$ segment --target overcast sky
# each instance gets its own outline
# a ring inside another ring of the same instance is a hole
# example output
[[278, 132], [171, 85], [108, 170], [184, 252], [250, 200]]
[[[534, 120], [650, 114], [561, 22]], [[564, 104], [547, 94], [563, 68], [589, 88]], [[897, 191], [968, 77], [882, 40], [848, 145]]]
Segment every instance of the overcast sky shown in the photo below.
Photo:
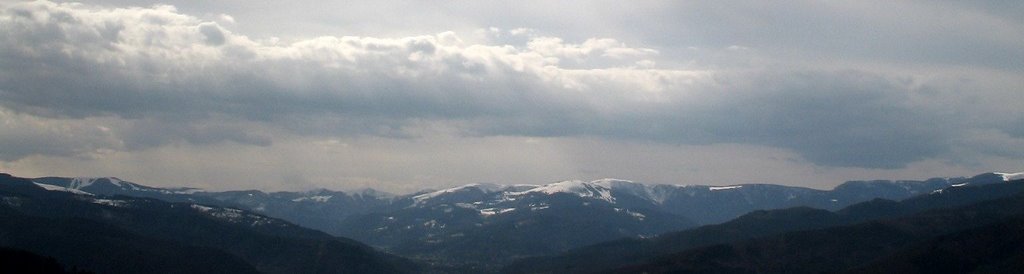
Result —
[[103, 0], [80, 3], [0, 1], [0, 171], [22, 176], [112, 176], [154, 186], [191, 186], [217, 190], [251, 188], [267, 190], [348, 189], [370, 187], [397, 193], [477, 182], [538, 184], [568, 179], [620, 178], [649, 183], [725, 185], [743, 183], [767, 183], [828, 188], [850, 179], [919, 179], [1024, 169], [1024, 1], [384, 1], [203, 1]]

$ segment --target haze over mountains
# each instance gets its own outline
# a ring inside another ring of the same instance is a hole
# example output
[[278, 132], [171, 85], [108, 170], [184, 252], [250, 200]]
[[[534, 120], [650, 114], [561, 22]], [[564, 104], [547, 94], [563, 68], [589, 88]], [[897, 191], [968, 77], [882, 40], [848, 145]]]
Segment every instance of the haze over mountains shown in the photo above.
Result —
[[1024, 138], [1024, 1], [814, 1], [547, 1], [394, 1], [0, 0], [0, 274], [44, 272], [147, 273], [953, 273], [1024, 273]]
[[[186, 216], [160, 214], [146, 218], [157, 223], [161, 218], [186, 219], [207, 216], [228, 224], [241, 225], [246, 232], [215, 230], [230, 234], [287, 235], [291, 237], [320, 239], [339, 246], [354, 243], [350, 238], [385, 251], [419, 261], [420, 266], [381, 254], [367, 247], [354, 247], [383, 264], [362, 266], [390, 271], [489, 272], [508, 265], [508, 272], [594, 272], [651, 260], [656, 253], [664, 255], [714, 243], [723, 243], [786, 232], [850, 224], [885, 217], [902, 216], [930, 208], [954, 206], [1016, 194], [1017, 188], [928, 206], [885, 206], [876, 200], [928, 199], [962, 191], [1022, 179], [1023, 173], [988, 173], [966, 178], [935, 178], [922, 181], [852, 181], [829, 190], [759, 184], [724, 186], [649, 185], [622, 180], [566, 181], [540, 185], [505, 185], [475, 184], [398, 196], [369, 189], [356, 192], [321, 190], [302, 192], [266, 192], [251, 190], [212, 192], [186, 188], [155, 188], [114, 178], [71, 178], [47, 177], [31, 179], [7, 178], [8, 183], [40, 197], [71, 200], [62, 206], [118, 210], [145, 209], [149, 212], [186, 211]], [[257, 248], [262, 244], [289, 245], [256, 241], [243, 247], [223, 242], [227, 246], [212, 245], [263, 273], [297, 270], [301, 262], [282, 266], [260, 261], [269, 253], [252, 254], [234, 249]], [[159, 240], [177, 241], [185, 247], [201, 243], [194, 238], [211, 237], [198, 228], [189, 235], [168, 236], [147, 231], [146, 225], [118, 220], [135, 219], [97, 217], [100, 223]], [[23, 205], [32, 204], [4, 199], [15, 214], [68, 219], [71, 215], [48, 216], [50, 210], [73, 212], [66, 209]], [[687, 244], [669, 244], [679, 237], [697, 237], [700, 241]], [[72, 265], [98, 267], [93, 260], [78, 259]], [[71, 255], [42, 250], [44, 255], [58, 257]], [[294, 226], [289, 223], [326, 232], [334, 237]], [[577, 264], [596, 259], [602, 262], [583, 267]], [[84, 209], [88, 216], [109, 216]], [[190, 229], [186, 226], [171, 226], [172, 230]], [[271, 230], [259, 229], [266, 226], [277, 227]], [[863, 214], [863, 208], [875, 209]]]

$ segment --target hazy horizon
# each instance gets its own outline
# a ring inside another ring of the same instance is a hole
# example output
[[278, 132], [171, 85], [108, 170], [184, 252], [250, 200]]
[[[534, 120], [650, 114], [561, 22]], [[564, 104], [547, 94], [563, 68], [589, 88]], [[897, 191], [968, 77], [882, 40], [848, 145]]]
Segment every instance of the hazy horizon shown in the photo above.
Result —
[[[153, 184], [149, 182], [136, 181], [128, 178], [123, 178], [116, 176], [61, 176], [47, 175], [45, 176], [25, 176], [29, 178], [56, 177], [89, 179], [112, 178], [152, 187], [169, 188], [190, 188], [208, 191], [228, 191], [255, 190], [267, 192], [306, 192], [324, 190], [348, 192], [356, 192], [368, 190], [379, 191], [394, 195], [409, 195], [425, 191], [437, 191], [471, 185], [495, 185], [499, 186], [528, 185], [540, 186], [571, 181], [593, 182], [603, 180], [619, 180], [648, 185], [702, 186], [717, 187], [753, 184], [771, 184], [773, 183], [753, 182], [730, 184], [717, 184], [712, 182], [695, 184], [677, 184], [669, 182], [654, 182], [636, 181], [623, 178], [568, 179], [553, 181], [529, 183], [530, 182], [510, 183], [475, 182], [447, 185], [426, 186], [418, 189], [400, 190], [395, 191], [371, 187], [344, 188], [334, 188], [317, 186], [308, 188], [285, 188], [275, 189], [245, 188], [243, 184], [231, 184], [231, 186], [220, 185], [219, 188], [206, 188], [163, 183]], [[988, 172], [970, 175], [937, 177], [892, 179], [888, 178], [871, 178], [846, 180], [836, 184], [825, 187], [819, 187], [809, 186], [808, 188], [823, 190], [832, 190], [840, 184], [853, 181], [873, 181], [877, 180], [902, 181], [923, 181], [938, 178], [969, 178], [973, 176], [988, 173]], [[990, 171], [995, 173], [1014, 174], [1020, 174], [1024, 172], [1006, 171]], [[10, 175], [22, 177], [18, 173]], [[784, 184], [773, 184], [777, 185], [786, 185]]]

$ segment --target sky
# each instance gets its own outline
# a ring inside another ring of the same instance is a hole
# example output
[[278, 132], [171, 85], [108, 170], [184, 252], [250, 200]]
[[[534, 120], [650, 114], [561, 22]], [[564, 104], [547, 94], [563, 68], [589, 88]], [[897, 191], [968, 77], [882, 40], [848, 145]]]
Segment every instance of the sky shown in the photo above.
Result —
[[0, 0], [0, 171], [22, 176], [111, 176], [152, 186], [189, 186], [216, 190], [239, 189], [286, 190], [371, 188], [400, 193], [472, 183], [538, 184], [571, 179], [621, 178], [646, 183], [723, 185], [746, 183], [768, 183], [828, 189], [848, 180], [907, 179], [972, 175], [991, 171], [1024, 172], [1024, 1], [374, 1], [108, 0], [65, 2]]

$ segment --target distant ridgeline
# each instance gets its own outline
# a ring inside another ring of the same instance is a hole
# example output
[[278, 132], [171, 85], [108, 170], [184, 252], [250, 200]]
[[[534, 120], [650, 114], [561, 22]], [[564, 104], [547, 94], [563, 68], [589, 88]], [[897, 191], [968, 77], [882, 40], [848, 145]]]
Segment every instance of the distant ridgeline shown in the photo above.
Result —
[[[1024, 179], [1019, 176], [1001, 176], [981, 175], [989, 184], [960, 184], [900, 201], [877, 199], [852, 205], [836, 211], [831, 211], [806, 207], [755, 211], [724, 223], [664, 234], [652, 238], [615, 240], [576, 249], [557, 255], [524, 259], [508, 265], [503, 271], [507, 273], [770, 273], [839, 273], [857, 269], [854, 273], [964, 273], [986, 268], [995, 273], [1023, 273], [1024, 235]], [[970, 247], [962, 250], [934, 250], [932, 246], [948, 248], [959, 245]], [[1000, 231], [1005, 233], [973, 238], [990, 231]], [[992, 184], [992, 179], [1006, 179], [1009, 183]]]
[[[173, 258], [201, 263], [171, 269], [195, 272], [331, 272], [335, 270], [382, 272], [492, 272], [501, 269], [511, 272], [586, 272], [614, 270], [701, 246], [729, 243], [788, 232], [851, 225], [880, 218], [907, 216], [929, 209], [962, 205], [1016, 192], [1007, 191], [942, 201], [935, 197], [957, 197], [976, 189], [1024, 178], [1023, 173], [987, 173], [968, 178], [936, 178], [923, 181], [850, 181], [830, 190], [762, 184], [715, 186], [646, 185], [623, 180], [565, 181], [542, 185], [508, 185], [476, 184], [397, 196], [371, 189], [352, 192], [324, 190], [268, 193], [254, 190], [211, 192], [189, 188], [156, 188], [111, 178], [71, 178], [49, 177], [30, 179], [5, 176], [0, 183], [6, 226], [0, 230], [0, 247], [13, 247], [58, 259], [61, 264], [101, 272], [139, 272], [141, 264], [156, 268], [162, 262], [151, 258]], [[99, 254], [139, 259], [138, 263], [105, 262]], [[676, 271], [674, 263], [628, 270]], [[421, 262], [414, 262], [379, 252], [357, 241]], [[96, 239], [90, 234], [63, 231], [105, 231]], [[288, 260], [274, 256], [289, 249]], [[94, 258], [82, 254], [91, 248], [96, 250]], [[111, 250], [105, 245], [120, 245], [123, 249]]]

